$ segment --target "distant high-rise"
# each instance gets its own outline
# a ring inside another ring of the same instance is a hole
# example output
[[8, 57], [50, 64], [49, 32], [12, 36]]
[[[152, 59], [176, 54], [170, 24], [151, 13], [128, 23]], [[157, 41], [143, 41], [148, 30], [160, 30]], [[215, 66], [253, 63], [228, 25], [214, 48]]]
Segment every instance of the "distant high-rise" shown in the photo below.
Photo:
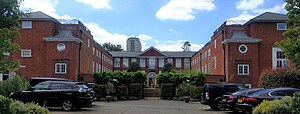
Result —
[[127, 46], [126, 51], [141, 51], [141, 43], [139, 38], [135, 37], [131, 37], [127, 39]]

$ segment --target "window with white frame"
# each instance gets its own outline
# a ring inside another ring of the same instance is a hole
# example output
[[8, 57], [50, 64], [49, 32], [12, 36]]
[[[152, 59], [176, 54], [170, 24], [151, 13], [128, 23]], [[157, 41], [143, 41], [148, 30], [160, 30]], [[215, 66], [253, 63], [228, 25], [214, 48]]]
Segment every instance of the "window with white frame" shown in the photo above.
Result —
[[188, 58], [184, 58], [184, 67], [186, 68], [190, 68], [190, 59]]
[[99, 68], [99, 72], [101, 72], [102, 68], [101, 70], [102, 65], [101, 64], [97, 64], [100, 66], [98, 66]]
[[128, 67], [128, 58], [123, 58], [123, 67]]
[[102, 55], [101, 51], [99, 51], [98, 56], [100, 59], [101, 57], [101, 53]]
[[249, 75], [249, 64], [238, 64], [238, 75]]
[[287, 24], [285, 23], [277, 23], [277, 30], [287, 30]]
[[10, 74], [9, 71], [4, 71], [6, 72], [0, 73], [0, 81], [4, 81], [10, 78]]
[[21, 52], [21, 57], [31, 57], [31, 50], [29, 49], [22, 49]]
[[131, 58], [131, 62], [137, 62], [137, 58]]
[[90, 47], [90, 39], [88, 39], [88, 47]]
[[181, 58], [176, 58], [176, 68], [181, 68]]
[[154, 57], [149, 57], [148, 60], [148, 65], [149, 69], [155, 69], [156, 67], [156, 58]]
[[114, 66], [116, 67], [120, 67], [120, 58], [114, 58]]
[[23, 28], [27, 29], [32, 28], [32, 21], [22, 21], [22, 28]]
[[204, 58], [207, 58], [207, 51], [205, 51], [204, 56]]
[[205, 64], [204, 71], [204, 73], [207, 73], [207, 64]]
[[92, 67], [93, 71], [92, 69], [93, 74], [95, 71], [95, 62], [93, 60], [92, 65], [93, 65]]
[[216, 41], [216, 40], [214, 40], [214, 48], [216, 48], [216, 44], [217, 46]]
[[207, 53], [208, 53], [208, 57], [210, 57], [211, 54], [210, 49], [209, 49]]
[[205, 72], [204, 69], [205, 71], [203, 64], [201, 67], [201, 72], [205, 73], [203, 72]]
[[167, 63], [173, 64], [173, 58], [168, 58], [167, 61]]
[[145, 67], [145, 58], [140, 58], [140, 67]]
[[65, 63], [55, 63], [55, 74], [66, 74], [67, 70], [67, 64]]
[[280, 48], [276, 47], [273, 47], [272, 50], [272, 64], [273, 68], [275, 68], [288, 67], [288, 60], [285, 56], [283, 52]]
[[214, 68], [216, 71], [216, 63], [217, 65], [216, 55], [214, 58]]
[[96, 56], [97, 58], [99, 53], [97, 49], [96, 48]]
[[96, 70], [94, 71], [99, 72], [99, 66], [97, 62], [96, 63]]
[[159, 58], [159, 67], [164, 67], [164, 58]]
[[95, 55], [95, 48], [93, 46], [93, 55]]

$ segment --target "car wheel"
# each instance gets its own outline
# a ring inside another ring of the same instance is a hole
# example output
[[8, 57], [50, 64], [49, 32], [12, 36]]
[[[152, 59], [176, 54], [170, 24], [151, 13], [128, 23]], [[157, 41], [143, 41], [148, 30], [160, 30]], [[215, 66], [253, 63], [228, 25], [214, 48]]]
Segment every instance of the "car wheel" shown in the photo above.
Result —
[[62, 104], [62, 109], [66, 111], [72, 110], [73, 106], [73, 105], [72, 101], [68, 100], [64, 100]]

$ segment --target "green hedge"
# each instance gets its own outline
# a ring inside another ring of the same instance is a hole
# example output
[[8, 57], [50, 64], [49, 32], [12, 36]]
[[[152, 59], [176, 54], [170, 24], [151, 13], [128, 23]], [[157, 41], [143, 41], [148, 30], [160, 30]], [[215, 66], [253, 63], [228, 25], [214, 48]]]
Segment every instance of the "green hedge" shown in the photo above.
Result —
[[285, 68], [287, 69], [277, 69], [273, 71], [263, 73], [261, 76], [260, 81], [261, 86], [266, 88], [275, 87], [289, 87], [300, 88], [300, 70]]
[[175, 94], [175, 89], [174, 84], [170, 83], [162, 83], [161, 86], [161, 97], [160, 95], [161, 99], [165, 99], [165, 100], [169, 99], [173, 99], [174, 95], [175, 96], [174, 92]]
[[106, 95], [107, 97], [106, 89], [106, 85], [102, 85], [96, 84], [93, 86], [93, 89], [98, 100], [102, 99], [100, 98], [105, 98]]
[[146, 79], [146, 74], [142, 72], [103, 72], [99, 73], [94, 73], [93, 76], [96, 82], [96, 84], [107, 84], [108, 82], [112, 82], [116, 85], [128, 84], [133, 83], [141, 83], [145, 81]]
[[184, 71], [182, 72], [170, 72], [162, 73], [158, 75], [157, 80], [159, 84], [166, 83], [172, 83], [176, 85], [181, 84], [185, 81], [189, 80], [192, 85], [200, 86], [204, 84], [205, 76], [203, 73], [195, 72]]
[[29, 83], [22, 77], [15, 75], [17, 76], [14, 76], [10, 79], [0, 82], [0, 95], [6, 96], [7, 97], [13, 92], [22, 91], [30, 87]]
[[129, 96], [133, 96], [137, 98], [143, 98], [143, 86], [142, 88], [143, 84], [139, 83], [131, 83], [133, 84], [129, 84], [129, 89], [128, 87], [129, 91], [128, 92]]
[[118, 98], [116, 99], [122, 100], [126, 100], [126, 97], [127, 99], [129, 95], [128, 94], [128, 90], [127, 86], [117, 86], [116, 89], [116, 91], [114, 95]]
[[25, 104], [19, 101], [15, 101], [8, 98], [0, 95], [0, 114], [50, 114], [49, 110], [48, 110], [45, 108], [33, 103], [27, 103]]
[[259, 106], [254, 109], [252, 113], [255, 114], [300, 114], [300, 93], [296, 93], [295, 92], [294, 97], [288, 97], [290, 96], [285, 97], [280, 100], [267, 101], [263, 101]]

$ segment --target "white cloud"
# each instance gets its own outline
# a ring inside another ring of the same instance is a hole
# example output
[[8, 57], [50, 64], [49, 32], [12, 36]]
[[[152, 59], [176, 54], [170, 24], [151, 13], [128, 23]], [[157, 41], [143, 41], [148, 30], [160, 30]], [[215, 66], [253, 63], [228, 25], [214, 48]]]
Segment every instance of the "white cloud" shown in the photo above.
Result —
[[[175, 40], [177, 41], [170, 40], [162, 42], [158, 41], [160, 40], [155, 40], [154, 43], [154, 47], [160, 50], [161, 51], [183, 51], [183, 49], [181, 48], [186, 40]], [[191, 48], [190, 46], [191, 51], [197, 51], [203, 47], [205, 45], [199, 44], [195, 44], [191, 43]]]
[[235, 5], [237, 5], [236, 8], [242, 10], [248, 10], [255, 9], [259, 6], [265, 3], [265, 1], [263, 0], [241, 0]]
[[253, 12], [259, 14], [266, 12], [270, 12], [281, 13], [286, 13], [285, 7], [286, 5], [286, 3], [282, 3], [284, 4], [280, 4], [275, 6], [271, 8], [264, 8], [258, 9], [254, 9]]
[[58, 19], [72, 19], [72, 17], [68, 15], [62, 15], [62, 16], [57, 14], [55, 8], [56, 6], [59, 2], [56, 0], [25, 0], [21, 3], [20, 8], [23, 11], [29, 11], [33, 12], [40, 11], [44, 13], [46, 13], [46, 14]]
[[[275, 7], [267, 8], [257, 8], [249, 10], [248, 9], [244, 9], [242, 10], [243, 12], [239, 15], [235, 17], [231, 18], [227, 20], [227, 24], [243, 24], [252, 18], [253, 18], [261, 14], [266, 12], [281, 13], [286, 13], [285, 7], [286, 3], [282, 3], [284, 4], [280, 4], [273, 6]], [[248, 2], [250, 2], [249, 0]], [[237, 8], [238, 10], [238, 7]]]
[[87, 5], [91, 5], [93, 8], [98, 9], [112, 9], [109, 3], [111, 1], [109, 0], [74, 0], [76, 1]]
[[[111, 33], [104, 29], [99, 26], [98, 24], [94, 23], [85, 23], [84, 25], [91, 30], [92, 34], [97, 42], [101, 44], [108, 42], [112, 43], [113, 44], [118, 44], [122, 45], [123, 49], [126, 50], [126, 42], [128, 37], [129, 39], [130, 35], [121, 34], [115, 33]], [[148, 46], [147, 45], [146, 41], [153, 39], [152, 38], [151, 36], [145, 34], [141, 34], [136, 37], [140, 38], [142, 46], [142, 49], [144, 49]]]
[[164, 6], [159, 9], [156, 13], [156, 17], [161, 20], [183, 20], [188, 21], [186, 20], [191, 20], [195, 19], [195, 17], [194, 15], [199, 11], [210, 11], [214, 9], [215, 9], [215, 5], [213, 2], [213, 0], [172, 0]]

